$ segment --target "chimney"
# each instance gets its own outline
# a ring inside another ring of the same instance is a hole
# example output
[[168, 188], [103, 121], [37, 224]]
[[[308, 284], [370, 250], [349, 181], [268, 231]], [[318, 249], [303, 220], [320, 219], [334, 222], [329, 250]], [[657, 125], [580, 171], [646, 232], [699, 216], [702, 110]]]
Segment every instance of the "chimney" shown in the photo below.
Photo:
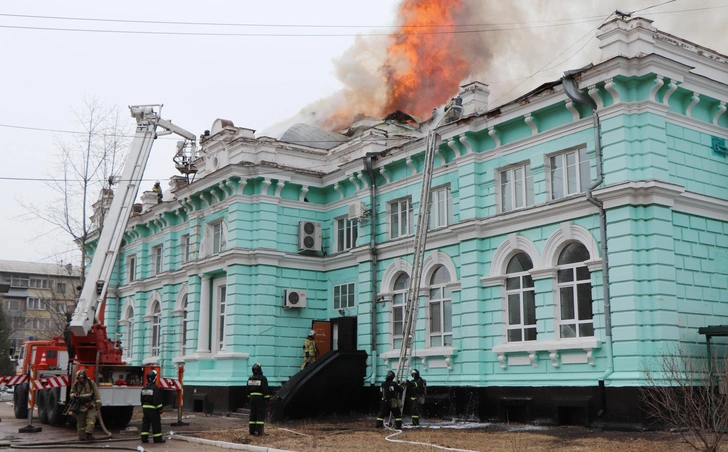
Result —
[[462, 100], [463, 111], [462, 112], [462, 118], [479, 114], [486, 113], [488, 106], [488, 97], [490, 93], [488, 85], [480, 82], [474, 81], [461, 86], [458, 95]]
[[647, 55], [654, 52], [655, 40], [654, 33], [658, 31], [652, 25], [652, 20], [639, 17], [634, 19], [616, 18], [598, 28], [597, 37], [600, 41], [600, 47], [603, 61], [619, 56], [630, 58]]
[[141, 212], [144, 213], [150, 210], [159, 203], [158, 196], [156, 192], [150, 191], [144, 191], [141, 197], [142, 204], [142, 208]]

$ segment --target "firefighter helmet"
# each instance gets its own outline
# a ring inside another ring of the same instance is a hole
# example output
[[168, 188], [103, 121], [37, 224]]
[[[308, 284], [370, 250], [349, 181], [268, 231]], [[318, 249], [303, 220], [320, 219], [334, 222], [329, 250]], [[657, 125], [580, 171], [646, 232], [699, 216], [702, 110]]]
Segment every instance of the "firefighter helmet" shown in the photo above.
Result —
[[146, 376], [149, 383], [156, 381], [157, 374], [156, 370], [153, 369], [149, 371]]
[[394, 380], [395, 376], [395, 373], [391, 370], [390, 370], [387, 372], [386, 379], [388, 381]]
[[308, 337], [314, 337], [316, 333], [315, 330], [310, 330], [308, 334]]
[[76, 378], [87, 378], [86, 370], [82, 369], [78, 371], [76, 375]]
[[259, 363], [255, 363], [252, 367], [252, 371], [254, 375], [262, 375], [262, 368], [260, 364]]
[[415, 379], [419, 378], [420, 375], [418, 370], [417, 369], [413, 369], [411, 372], [412, 377]]

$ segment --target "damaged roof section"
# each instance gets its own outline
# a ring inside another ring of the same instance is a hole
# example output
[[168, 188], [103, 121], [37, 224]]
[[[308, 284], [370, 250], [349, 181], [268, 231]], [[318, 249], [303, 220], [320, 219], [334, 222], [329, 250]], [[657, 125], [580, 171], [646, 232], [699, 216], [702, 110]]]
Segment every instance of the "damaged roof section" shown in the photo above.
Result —
[[323, 149], [329, 150], [349, 140], [349, 138], [338, 133], [327, 131], [305, 123], [297, 123], [292, 126], [281, 136], [280, 141], [295, 144]]

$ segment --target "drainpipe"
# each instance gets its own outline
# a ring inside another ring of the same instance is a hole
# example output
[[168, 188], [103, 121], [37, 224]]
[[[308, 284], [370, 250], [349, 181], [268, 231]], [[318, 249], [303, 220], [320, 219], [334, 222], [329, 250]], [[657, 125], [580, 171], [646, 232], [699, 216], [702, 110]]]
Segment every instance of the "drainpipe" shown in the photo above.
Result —
[[614, 371], [614, 363], [611, 318], [611, 306], [609, 286], [607, 235], [606, 229], [607, 223], [603, 202], [593, 196], [593, 190], [603, 183], [602, 153], [600, 123], [596, 102], [590, 97], [580, 91], [573, 75], [591, 67], [590, 65], [581, 69], [565, 72], [562, 81], [565, 93], [574, 102], [584, 104], [593, 110], [594, 125], [597, 179], [586, 189], [586, 199], [599, 209], [601, 250], [602, 258], [603, 291], [605, 320], [606, 349], [608, 360], [608, 366], [604, 373], [599, 377], [599, 384], [602, 408], [597, 414], [600, 418], [606, 411], [606, 398], [605, 381]]
[[364, 162], [370, 181], [370, 219], [371, 223], [370, 244], [371, 267], [371, 341], [372, 371], [370, 375], [370, 383], [375, 385], [376, 381], [377, 354], [376, 327], [377, 285], [377, 270], [378, 252], [376, 246], [376, 201], [377, 191], [376, 180], [373, 169], [373, 156], [369, 154], [365, 157]]

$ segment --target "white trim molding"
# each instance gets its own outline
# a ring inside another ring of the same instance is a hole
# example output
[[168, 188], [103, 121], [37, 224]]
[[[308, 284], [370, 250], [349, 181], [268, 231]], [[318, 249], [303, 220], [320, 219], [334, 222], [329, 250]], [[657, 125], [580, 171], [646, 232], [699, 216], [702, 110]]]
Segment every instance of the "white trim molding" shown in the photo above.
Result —
[[[594, 366], [593, 350], [601, 347], [601, 341], [595, 337], [583, 337], [545, 341], [525, 341], [501, 344], [493, 347], [492, 351], [498, 355], [498, 360], [502, 369], [507, 369], [509, 365], [513, 366], [524, 365], [530, 365], [538, 368], [538, 352], [548, 352], [553, 367], [558, 368], [563, 364], [585, 363]], [[583, 351], [583, 353], [569, 354], [569, 358], [564, 360], [559, 351]], [[527, 352], [527, 357], [522, 355]], [[511, 354], [519, 354], [514, 356]]]
[[[451, 372], [453, 367], [452, 358], [457, 355], [458, 350], [452, 347], [437, 347], [435, 348], [429, 348], [412, 350], [410, 359], [419, 359], [419, 369], [424, 370], [438, 368], [446, 368]], [[398, 364], [400, 354], [400, 350], [390, 350], [379, 355], [389, 369]], [[412, 364], [413, 368], [417, 364]]]

